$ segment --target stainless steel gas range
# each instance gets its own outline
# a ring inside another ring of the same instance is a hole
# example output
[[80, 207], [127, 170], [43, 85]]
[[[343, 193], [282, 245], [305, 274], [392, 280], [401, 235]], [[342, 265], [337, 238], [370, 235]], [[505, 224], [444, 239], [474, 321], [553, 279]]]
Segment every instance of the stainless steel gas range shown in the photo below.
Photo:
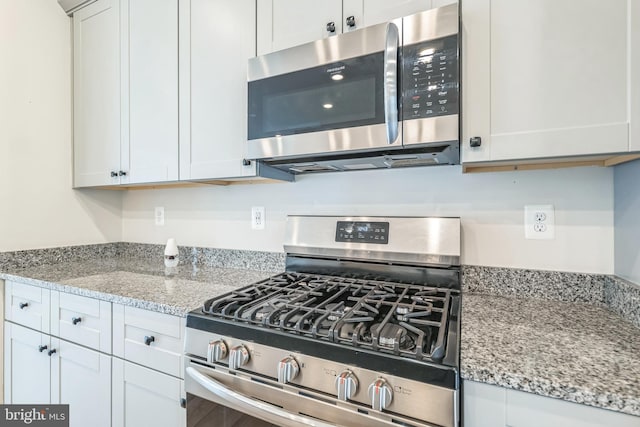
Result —
[[236, 291], [206, 301], [202, 308], [188, 314], [185, 348], [187, 407], [188, 426], [381, 426], [459, 426], [459, 411], [460, 222], [459, 218], [290, 216], [284, 246], [287, 253], [285, 272]]

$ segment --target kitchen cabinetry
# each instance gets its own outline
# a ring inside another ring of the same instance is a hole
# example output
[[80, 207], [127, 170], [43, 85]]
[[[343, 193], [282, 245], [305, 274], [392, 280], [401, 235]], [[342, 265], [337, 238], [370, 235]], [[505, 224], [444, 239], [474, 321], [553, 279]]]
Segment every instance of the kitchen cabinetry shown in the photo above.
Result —
[[323, 38], [387, 21], [392, 19], [456, 2], [455, 0], [334, 0], [320, 2], [309, 0], [270, 0], [258, 2], [258, 17], [257, 24], [258, 40], [257, 53], [260, 55]]
[[119, 173], [121, 169], [120, 154], [121, 136], [120, 27], [120, 0], [99, 0], [75, 13], [73, 21], [74, 57], [74, 186], [78, 187], [116, 184], [120, 182]]
[[178, 89], [177, 0], [99, 0], [74, 13], [74, 186], [79, 187], [170, 181], [178, 180]]
[[256, 0], [185, 0], [180, 2], [180, 140], [180, 180], [197, 180], [256, 176], [256, 163], [244, 164], [247, 136], [247, 60], [256, 54]]
[[[5, 403], [42, 404], [69, 404], [71, 408], [70, 425], [76, 427], [91, 425], [107, 427], [111, 425], [111, 407], [110, 403], [111, 383], [111, 356], [83, 347], [49, 334], [60, 330], [60, 318], [54, 315], [50, 320], [50, 300], [59, 301], [59, 294], [45, 289], [8, 281], [5, 285], [5, 316], [7, 320], [4, 324], [4, 391]], [[69, 314], [71, 318], [84, 319], [84, 316], [70, 309], [61, 313]], [[111, 320], [110, 311], [102, 316], [110, 324]], [[80, 344], [87, 344], [86, 339], [79, 339]], [[86, 302], [94, 301], [83, 297]]]
[[133, 427], [141, 425], [183, 426], [186, 422], [186, 413], [183, 407], [184, 400], [183, 361], [184, 319], [175, 316], [114, 304], [113, 309], [113, 343], [114, 359], [113, 382], [113, 414], [114, 426]]
[[610, 426], [625, 427], [640, 427], [640, 417], [633, 416], [607, 410], [574, 403], [561, 400], [470, 381], [464, 381], [463, 410], [464, 427], [553, 427], [557, 426], [570, 427], [606, 427]]
[[154, 426], [180, 427], [186, 425], [186, 411], [181, 404], [181, 400], [185, 396], [183, 382], [179, 379], [114, 357], [113, 372], [113, 427], [134, 427], [147, 425]]
[[[462, 2], [463, 66], [463, 123], [462, 160], [466, 169], [488, 162], [523, 163], [578, 156], [606, 155], [612, 153], [625, 153], [638, 148], [635, 119], [638, 115], [639, 101], [633, 98], [633, 89], [637, 94], [640, 34], [636, 29], [640, 21], [640, 7], [632, 0], [615, 0], [608, 2], [592, 0], [581, 2], [578, 8], [573, 0], [546, 0], [531, 2], [517, 2], [506, 0], [468, 0]], [[471, 146], [471, 137], [481, 137], [481, 145]]]

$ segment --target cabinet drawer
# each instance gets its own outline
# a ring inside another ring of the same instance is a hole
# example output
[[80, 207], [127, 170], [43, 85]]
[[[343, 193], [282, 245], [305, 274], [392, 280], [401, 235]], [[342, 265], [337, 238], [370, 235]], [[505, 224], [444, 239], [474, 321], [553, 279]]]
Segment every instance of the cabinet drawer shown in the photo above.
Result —
[[182, 359], [184, 330], [185, 324], [183, 318], [122, 305], [113, 304], [113, 354], [122, 358], [177, 377], [183, 378]]
[[50, 333], [50, 291], [39, 287], [8, 281], [5, 284], [5, 318], [15, 323], [46, 333]]
[[59, 292], [51, 292], [51, 334], [70, 341], [107, 353], [111, 353], [111, 303], [91, 298]]

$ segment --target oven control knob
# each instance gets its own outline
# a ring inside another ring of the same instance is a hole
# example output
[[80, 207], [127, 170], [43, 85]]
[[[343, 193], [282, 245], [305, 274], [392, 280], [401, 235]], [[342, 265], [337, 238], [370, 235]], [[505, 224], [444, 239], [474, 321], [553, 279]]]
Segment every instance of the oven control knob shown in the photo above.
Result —
[[298, 376], [299, 370], [299, 365], [293, 357], [289, 356], [280, 361], [278, 365], [278, 369], [277, 373], [278, 377], [278, 382], [285, 384], [290, 382]]
[[369, 396], [371, 401], [372, 407], [375, 410], [381, 411], [387, 408], [390, 404], [393, 398], [393, 395], [391, 387], [385, 379], [379, 378], [373, 383], [369, 386], [368, 391]]
[[357, 378], [349, 369], [340, 373], [336, 378], [337, 397], [341, 400], [346, 401], [352, 398], [355, 394], [357, 390], [358, 386], [358, 382]]
[[227, 349], [227, 345], [221, 339], [216, 341], [210, 341], [208, 346], [207, 355], [207, 362], [212, 363], [220, 361], [226, 358], [228, 352]]
[[248, 349], [243, 345], [239, 345], [231, 348], [229, 358], [229, 369], [235, 370], [244, 365], [248, 363], [250, 357]]

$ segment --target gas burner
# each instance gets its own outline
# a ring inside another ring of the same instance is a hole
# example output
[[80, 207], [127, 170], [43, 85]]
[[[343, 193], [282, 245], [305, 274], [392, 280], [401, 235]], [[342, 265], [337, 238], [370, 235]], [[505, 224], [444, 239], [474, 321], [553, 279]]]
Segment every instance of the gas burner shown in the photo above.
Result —
[[373, 341], [377, 340], [377, 343], [382, 347], [392, 349], [407, 350], [411, 350], [415, 345], [405, 328], [399, 325], [391, 323], [386, 323], [382, 328], [380, 322], [372, 325], [370, 329], [371, 330]]

